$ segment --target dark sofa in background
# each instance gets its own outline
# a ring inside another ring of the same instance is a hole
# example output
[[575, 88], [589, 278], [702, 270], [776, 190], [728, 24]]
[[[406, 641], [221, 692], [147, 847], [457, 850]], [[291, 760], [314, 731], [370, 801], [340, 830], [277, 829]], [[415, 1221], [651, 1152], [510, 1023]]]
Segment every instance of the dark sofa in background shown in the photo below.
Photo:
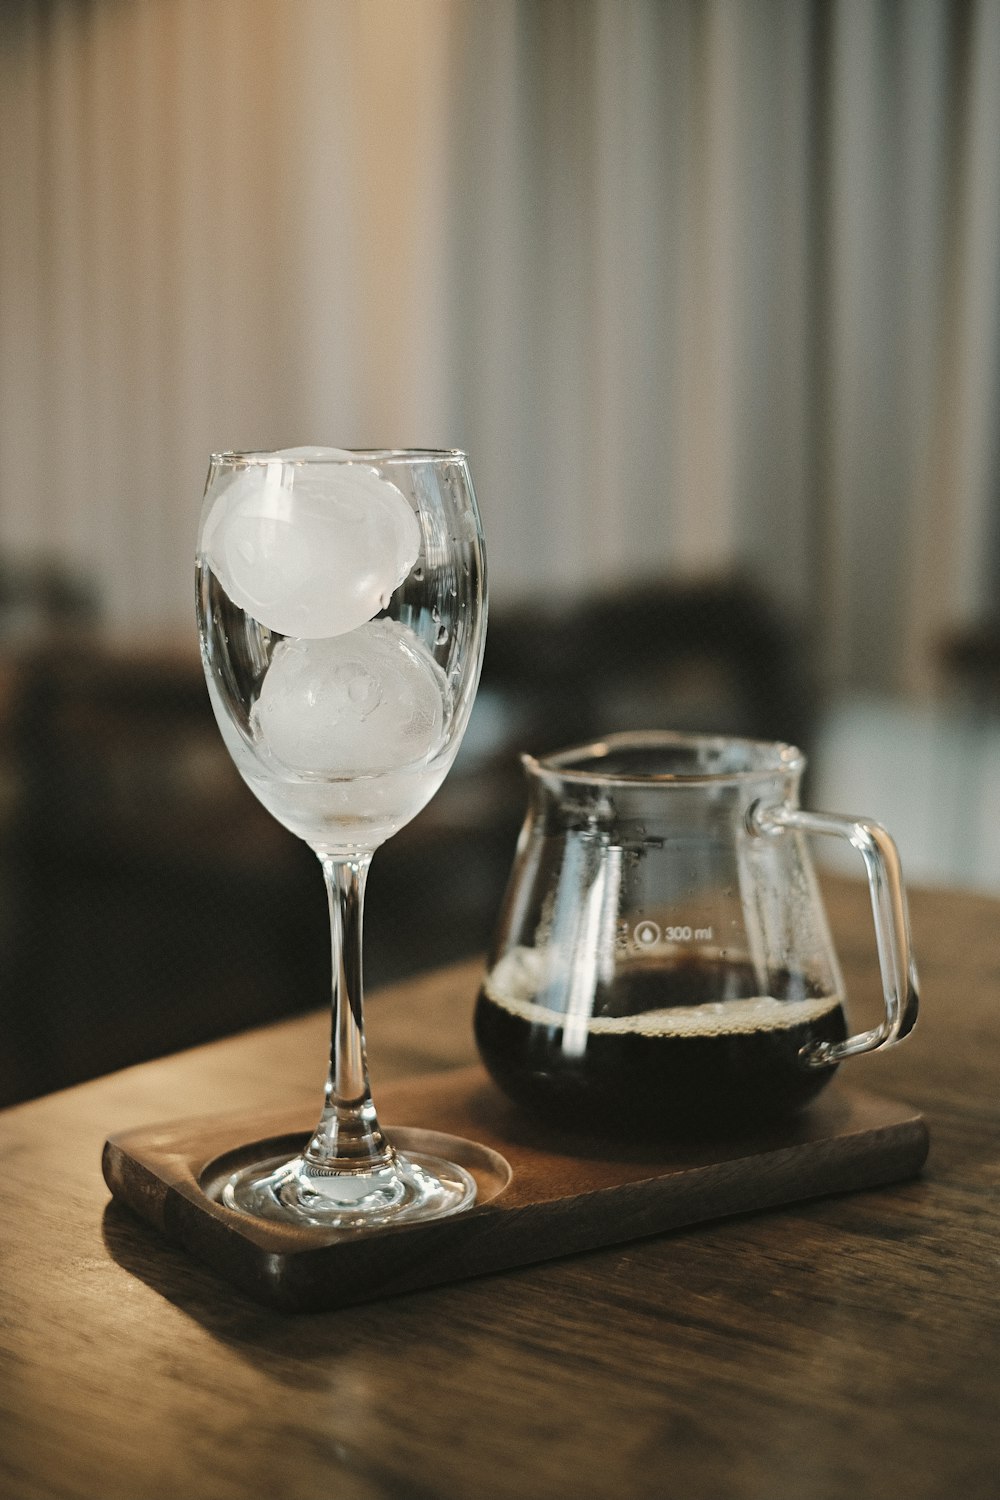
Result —
[[[44, 628], [7, 633], [0, 702], [0, 861], [3, 1046], [0, 1052], [0, 1104], [10, 1103], [182, 1047], [325, 1003], [329, 992], [329, 939], [324, 889], [314, 856], [261, 809], [232, 767], [216, 729], [192, 639], [176, 649], [117, 650], [103, 640], [82, 599], [57, 596]], [[429, 807], [375, 856], [368, 888], [365, 955], [366, 987], [479, 951], [487, 945], [525, 806], [519, 751], [543, 752], [629, 727], [697, 729], [810, 743], [813, 700], [806, 641], [748, 585], [722, 582], [657, 587], [575, 603], [493, 612], [482, 683], [467, 737], [450, 777]]]

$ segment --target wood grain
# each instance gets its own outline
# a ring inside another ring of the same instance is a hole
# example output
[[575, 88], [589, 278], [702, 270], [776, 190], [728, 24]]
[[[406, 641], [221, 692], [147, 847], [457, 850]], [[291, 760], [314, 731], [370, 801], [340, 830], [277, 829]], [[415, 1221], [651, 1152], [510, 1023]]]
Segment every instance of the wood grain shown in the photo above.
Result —
[[306, 1231], [233, 1213], [218, 1200], [229, 1175], [262, 1158], [291, 1158], [304, 1148], [314, 1122], [300, 1110], [261, 1118], [245, 1115], [204, 1117], [111, 1137], [104, 1147], [102, 1172], [115, 1198], [241, 1289], [264, 1303], [296, 1311], [326, 1310], [579, 1252], [739, 1213], [897, 1180], [918, 1173], [927, 1153], [927, 1128], [914, 1111], [834, 1084], [801, 1117], [742, 1138], [673, 1146], [646, 1141], [616, 1148], [601, 1138], [560, 1136], [523, 1118], [477, 1065], [386, 1086], [381, 1115], [397, 1148], [443, 1156], [469, 1170], [477, 1180], [477, 1203], [459, 1216], [367, 1234]]
[[[218, 1110], [313, 1110], [323, 1081], [327, 1021], [319, 1014], [144, 1065], [0, 1114], [4, 1187], [0, 1319], [0, 1496], [123, 1500], [438, 1497], [683, 1497], [696, 1500], [857, 1500], [858, 1496], [995, 1500], [1000, 1469], [997, 1270], [1000, 1241], [1000, 903], [984, 897], [913, 891], [910, 902], [925, 1002], [917, 1032], [893, 1053], [845, 1066], [844, 1079], [922, 1111], [933, 1142], [924, 1174], [906, 1183], [696, 1227], [566, 1259], [304, 1318], [255, 1304], [109, 1199], [99, 1168], [107, 1135]], [[394, 1078], [472, 1062], [471, 1010], [480, 970], [471, 964], [372, 997], [370, 1035], [376, 1094]], [[827, 903], [857, 1020], [878, 1001], [878, 978], [865, 889], [835, 882]]]

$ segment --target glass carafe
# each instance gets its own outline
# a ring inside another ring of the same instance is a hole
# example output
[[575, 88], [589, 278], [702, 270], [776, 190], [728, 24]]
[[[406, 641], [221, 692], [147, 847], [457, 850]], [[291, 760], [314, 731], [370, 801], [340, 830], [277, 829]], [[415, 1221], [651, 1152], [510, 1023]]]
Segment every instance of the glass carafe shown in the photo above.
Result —
[[[842, 1059], [892, 1044], [911, 1030], [917, 1011], [916, 977], [898, 855], [889, 834], [872, 820], [803, 811], [797, 802], [804, 757], [792, 746], [728, 738], [639, 732], [541, 758], [522, 757], [531, 796], [476, 1013], [476, 1035], [482, 1058], [496, 1081], [513, 1099], [557, 1122], [611, 1133], [715, 1131], [752, 1126], [801, 1109], [828, 1082]], [[846, 838], [862, 855], [870, 885], [885, 1007], [879, 1026], [849, 1035], [842, 981], [806, 840], [807, 832]]]

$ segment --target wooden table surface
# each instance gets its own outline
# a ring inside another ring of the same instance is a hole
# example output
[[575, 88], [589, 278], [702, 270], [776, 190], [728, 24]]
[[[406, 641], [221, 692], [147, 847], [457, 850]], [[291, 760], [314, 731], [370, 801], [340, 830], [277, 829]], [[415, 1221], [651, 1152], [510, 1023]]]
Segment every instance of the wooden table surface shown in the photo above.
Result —
[[[335, 1497], [681, 1497], [685, 1500], [990, 1497], [1000, 1495], [1000, 1106], [1000, 901], [955, 893], [910, 893], [924, 1004], [917, 1032], [893, 1053], [848, 1064], [855, 1082], [923, 1109], [931, 1132], [931, 1155], [919, 1180], [772, 1211], [333, 1313], [290, 1316], [251, 1303], [108, 1199], [99, 1164], [105, 1135], [159, 1120], [236, 1108], [253, 1099], [268, 1110], [321, 1090], [327, 1025], [319, 1014], [162, 1059], [0, 1114], [0, 1155], [4, 1177], [0, 1319], [0, 1496], [164, 1500]], [[369, 1042], [377, 1095], [379, 1080], [469, 1061], [477, 965], [461, 966], [372, 997]], [[857, 1020], [877, 997], [877, 973], [866, 891], [832, 882], [827, 902]]]

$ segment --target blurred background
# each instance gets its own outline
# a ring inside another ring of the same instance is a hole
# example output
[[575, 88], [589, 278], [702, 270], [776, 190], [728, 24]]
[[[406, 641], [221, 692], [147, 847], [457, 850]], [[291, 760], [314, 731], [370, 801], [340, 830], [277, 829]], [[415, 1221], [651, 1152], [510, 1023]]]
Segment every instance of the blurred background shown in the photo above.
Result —
[[370, 985], [487, 944], [524, 805], [517, 756], [625, 727], [694, 728], [798, 740], [810, 756], [809, 801], [882, 818], [896, 834], [910, 882], [1000, 888], [1000, 0], [108, 0], [6, 0], [0, 7], [0, 945], [3, 967], [0, 1103], [325, 1001], [329, 966], [324, 890], [312, 856], [261, 811], [228, 762], [208, 706], [193, 633], [193, 544], [209, 451], [308, 444], [464, 447], [470, 454], [489, 545], [493, 613], [483, 686], [461, 759], [434, 804], [375, 858], [369, 889], [366, 971]]

